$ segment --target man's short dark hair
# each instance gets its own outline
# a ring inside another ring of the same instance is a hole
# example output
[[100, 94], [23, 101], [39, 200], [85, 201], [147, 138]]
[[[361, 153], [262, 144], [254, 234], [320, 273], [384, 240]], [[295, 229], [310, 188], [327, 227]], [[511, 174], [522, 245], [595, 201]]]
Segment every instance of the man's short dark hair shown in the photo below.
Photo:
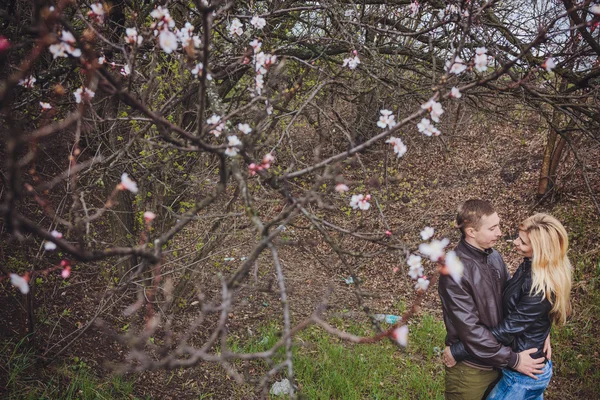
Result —
[[493, 215], [496, 212], [491, 203], [485, 200], [477, 199], [471, 199], [464, 202], [458, 209], [456, 220], [456, 224], [464, 237], [465, 233], [465, 228], [471, 227], [477, 230], [481, 227], [481, 219], [485, 216]]

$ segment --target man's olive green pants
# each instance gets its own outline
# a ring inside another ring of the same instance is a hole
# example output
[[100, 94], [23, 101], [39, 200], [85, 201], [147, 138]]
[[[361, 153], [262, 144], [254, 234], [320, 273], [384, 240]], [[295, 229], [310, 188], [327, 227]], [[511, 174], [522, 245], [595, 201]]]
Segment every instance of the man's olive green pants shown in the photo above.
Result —
[[494, 386], [500, 375], [499, 371], [495, 370], [482, 370], [468, 366], [461, 361], [451, 368], [445, 367], [445, 400], [480, 400], [484, 398]]

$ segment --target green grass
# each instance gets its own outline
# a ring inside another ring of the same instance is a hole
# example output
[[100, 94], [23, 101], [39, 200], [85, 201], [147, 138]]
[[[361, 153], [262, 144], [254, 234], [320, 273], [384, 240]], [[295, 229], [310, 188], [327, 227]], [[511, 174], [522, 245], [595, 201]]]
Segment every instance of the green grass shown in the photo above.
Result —
[[64, 364], [59, 367], [44, 369], [37, 367], [33, 353], [24, 343], [24, 339], [17, 343], [5, 342], [0, 349], [0, 362], [8, 371], [8, 379], [0, 382], [6, 386], [0, 388], [0, 393], [3, 399], [12, 400], [20, 399], [29, 400], [61, 400], [90, 399], [96, 400], [125, 398], [130, 399], [136, 399], [133, 395], [133, 383], [122, 377], [116, 376], [110, 376], [101, 379], [93, 375], [89, 367], [81, 360], [77, 358], [73, 359], [71, 364]]
[[[442, 348], [445, 334], [443, 323], [426, 314], [410, 326], [409, 345], [405, 351], [386, 341], [373, 344], [350, 344], [328, 334], [318, 327], [312, 327], [301, 333], [295, 340], [293, 355], [294, 372], [300, 388], [300, 394], [307, 399], [443, 399], [443, 368], [438, 350]], [[273, 345], [279, 339], [280, 332], [276, 326], [270, 325], [261, 330], [256, 339], [240, 347], [238, 343], [232, 343], [231, 350], [242, 351], [262, 351]], [[336, 324], [353, 333], [366, 335], [371, 333], [368, 328], [355, 324], [344, 324]], [[284, 357], [279, 354], [277, 362]]]

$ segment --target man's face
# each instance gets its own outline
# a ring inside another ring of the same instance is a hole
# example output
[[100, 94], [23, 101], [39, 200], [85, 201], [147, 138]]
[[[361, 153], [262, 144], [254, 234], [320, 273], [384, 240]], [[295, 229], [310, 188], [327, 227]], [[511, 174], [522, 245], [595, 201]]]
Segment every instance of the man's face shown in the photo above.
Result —
[[477, 246], [482, 249], [487, 249], [492, 248], [501, 237], [502, 235], [499, 224], [500, 223], [500, 219], [497, 213], [492, 214], [481, 218], [481, 224], [478, 230], [471, 228], [469, 232]]

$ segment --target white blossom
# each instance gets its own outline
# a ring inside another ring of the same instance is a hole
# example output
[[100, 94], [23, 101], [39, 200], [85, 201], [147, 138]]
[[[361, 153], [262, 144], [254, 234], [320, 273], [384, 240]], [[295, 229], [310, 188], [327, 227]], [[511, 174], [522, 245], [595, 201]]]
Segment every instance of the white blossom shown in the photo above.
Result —
[[242, 143], [237, 136], [231, 135], [233, 136], [228, 136], [228, 146], [226, 150], [225, 149], [225, 154], [231, 157], [233, 157], [237, 155], [239, 151], [240, 150], [236, 147], [233, 146], [238, 146], [242, 145]]
[[172, 32], [166, 29], [164, 29], [159, 35], [159, 44], [165, 53], [170, 54], [177, 49], [178, 45], [177, 39], [176, 35]]
[[206, 121], [208, 125], [217, 125], [209, 132], [217, 137], [220, 136], [221, 132], [225, 128], [225, 124], [221, 121], [221, 117], [217, 115], [213, 115]]
[[450, 251], [446, 253], [445, 260], [445, 268], [441, 271], [444, 273], [451, 276], [456, 283], [460, 283], [462, 277], [464, 272], [464, 266], [463, 264], [457, 255], [455, 251]]
[[83, 101], [88, 101], [92, 99], [95, 95], [95, 92], [92, 91], [86, 87], [87, 88], [79, 87], [73, 94], [75, 98], [76, 103], [80, 103]]
[[131, 72], [130, 68], [128, 64], [127, 64], [121, 69], [120, 73], [125, 76], [129, 76]]
[[556, 66], [556, 63], [552, 57], [548, 57], [542, 65], [542, 67], [546, 69], [547, 72], [551, 72]]
[[425, 227], [420, 233], [421, 236], [424, 241], [429, 240], [434, 234], [434, 228], [430, 227]]
[[[44, 243], [44, 247], [46, 251], [51, 251], [56, 249], [57, 247], [55, 243], [50, 241], [45, 241]], [[49, 233], [52, 235], [52, 236], [59, 239], [63, 237], [63, 235], [59, 232], [55, 230], [54, 230]]]
[[144, 219], [149, 222], [155, 219], [156, 218], [156, 214], [155, 213], [150, 211], [145, 211], [143, 215]]
[[409, 330], [407, 325], [403, 325], [393, 330], [392, 335], [393, 339], [400, 345], [404, 347], [406, 347], [408, 343], [408, 334]]
[[419, 10], [419, 4], [416, 0], [409, 5], [410, 13], [411, 11], [411, 16], [416, 16]]
[[21, 293], [25, 294], [29, 293], [29, 287], [28, 280], [24, 278], [19, 275], [12, 273], [10, 273], [10, 280], [12, 285], [18, 288]]
[[19, 85], [24, 87], [27, 88], [33, 88], [35, 81], [36, 83], [36, 78], [32, 76], [28, 76], [30, 77], [20, 80], [19, 81]]
[[439, 118], [444, 112], [441, 103], [437, 102], [432, 99], [431, 98], [428, 102], [422, 105], [421, 106], [422, 109], [426, 109], [430, 111], [430, 115], [432, 120], [436, 122], [439, 122]]
[[260, 95], [262, 92], [263, 87], [264, 89], [264, 78], [262, 74], [258, 74], [255, 78], [255, 86], [257, 94]]
[[479, 72], [483, 72], [487, 71], [488, 68], [487, 64], [488, 60], [488, 58], [487, 54], [483, 53], [484, 54], [477, 54], [474, 61], [475, 63], [475, 69], [479, 71]]
[[345, 58], [343, 61], [343, 67], [347, 67], [346, 66], [351, 69], [355, 69], [360, 63], [360, 60], [356, 54], [354, 57], [349, 58]]
[[357, 195], [352, 195], [350, 203], [350, 205], [353, 209], [368, 210], [370, 207], [370, 203], [367, 201], [371, 199], [371, 195], [366, 195], [361, 194]]
[[596, 15], [600, 15], [600, 5], [596, 4], [595, 4], [590, 8], [590, 12]]
[[137, 183], [130, 179], [127, 173], [123, 173], [121, 177], [121, 181], [120, 186], [121, 184], [121, 190], [128, 190], [137, 195], [138, 189]]
[[420, 123], [417, 124], [417, 126], [418, 130], [427, 136], [437, 136], [441, 133], [436, 127], [432, 125], [429, 119], [423, 118]]
[[457, 99], [462, 97], [462, 95], [460, 91], [457, 87], [453, 87], [451, 90], [450, 96]]
[[239, 123], [238, 125], [238, 129], [243, 133], [246, 135], [250, 133], [251, 133], [252, 129], [249, 125], [250, 124], [243, 123]]
[[254, 39], [254, 40], [250, 42], [250, 46], [253, 48], [254, 52], [255, 53], [260, 52], [262, 44], [258, 39]]
[[444, 254], [444, 249], [449, 243], [449, 239], [445, 238], [441, 240], [434, 240], [429, 243], [422, 243], [419, 247], [419, 251], [430, 258], [430, 260], [435, 262], [439, 260]]
[[40, 105], [43, 110], [48, 110], [52, 109], [52, 107], [50, 103], [44, 102], [39, 102]]
[[415, 289], [425, 291], [428, 289], [430, 282], [426, 277], [420, 277], [415, 285]]
[[463, 62], [461, 58], [457, 56], [458, 57], [455, 57], [454, 61], [447, 61], [444, 69], [450, 73], [458, 75], [460, 74], [467, 69], [467, 67]]
[[139, 36], [136, 28], [126, 28], [126, 35], [125, 40], [127, 43], [135, 45], [135, 44], [140, 45], [141, 45], [143, 41], [143, 38], [140, 34]]
[[335, 191], [339, 193], [343, 193], [348, 191], [349, 190], [348, 186], [342, 183], [338, 183], [335, 187]]
[[387, 143], [391, 143], [393, 146], [395, 154], [396, 153], [398, 158], [402, 157], [407, 151], [407, 146], [403, 143], [401, 139], [396, 137], [391, 137], [385, 142]]
[[238, 18], [234, 18], [229, 26], [229, 33], [232, 35], [237, 34], [235, 35], [241, 36], [243, 33], [243, 26], [239, 19]]
[[257, 29], [263, 29], [266, 25], [266, 21], [265, 19], [258, 16], [253, 16], [253, 17], [251, 20], [251, 24]]
[[103, 63], [104, 65], [105, 59], [105, 58], [106, 57], [102, 56], [98, 58], [98, 64], [102, 65]]
[[98, 23], [102, 24], [104, 21], [105, 12], [103, 4], [99, 3], [94, 3], [90, 5], [91, 9], [88, 13], [88, 16], [95, 19]]
[[384, 129], [388, 126], [392, 129], [395, 125], [395, 118], [393, 114], [392, 116], [392, 111], [384, 109], [380, 110], [380, 115], [378, 123], [377, 121], [377, 126]]

